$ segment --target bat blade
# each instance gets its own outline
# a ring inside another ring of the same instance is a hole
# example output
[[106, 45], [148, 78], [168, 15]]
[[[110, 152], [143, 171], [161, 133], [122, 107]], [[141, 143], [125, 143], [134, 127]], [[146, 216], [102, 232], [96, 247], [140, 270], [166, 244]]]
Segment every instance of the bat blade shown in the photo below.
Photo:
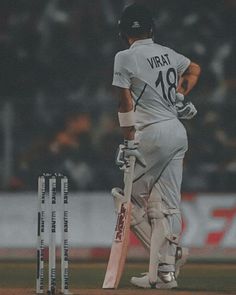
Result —
[[121, 206], [120, 211], [118, 214], [116, 227], [115, 234], [113, 242], [111, 249], [109, 260], [105, 277], [104, 282], [102, 288], [107, 289], [115, 289], [118, 287], [124, 267], [127, 254], [128, 250], [130, 230], [131, 205], [129, 201], [128, 203], [122, 203]]
[[112, 245], [109, 259], [107, 269], [104, 280], [102, 288], [107, 289], [115, 289], [118, 287], [124, 267], [127, 254], [128, 250], [130, 231], [130, 224], [132, 204], [131, 203], [131, 196], [133, 177], [134, 173], [135, 157], [130, 157], [129, 166], [126, 170], [124, 174], [124, 197], [125, 201], [121, 203], [117, 217], [114, 237]]

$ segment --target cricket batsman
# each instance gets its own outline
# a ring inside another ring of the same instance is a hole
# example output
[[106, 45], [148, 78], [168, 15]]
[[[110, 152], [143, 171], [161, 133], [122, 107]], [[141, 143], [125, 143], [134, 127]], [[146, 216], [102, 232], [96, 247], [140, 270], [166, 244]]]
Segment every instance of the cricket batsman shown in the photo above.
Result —
[[[131, 284], [143, 288], [170, 289], [177, 287], [177, 279], [180, 266], [186, 261], [187, 249], [178, 246], [182, 226], [180, 207], [183, 163], [184, 155], [188, 148], [188, 142], [185, 128], [179, 119], [190, 119], [196, 115], [197, 111], [192, 102], [186, 102], [185, 98], [197, 83], [200, 73], [200, 67], [186, 57], [169, 48], [156, 43], [152, 40], [154, 25], [151, 13], [145, 6], [134, 4], [125, 8], [119, 22], [120, 35], [130, 48], [119, 52], [115, 55], [113, 84], [117, 89], [119, 99], [118, 116], [120, 126], [123, 132], [124, 144], [119, 147], [117, 163], [121, 165], [125, 163], [125, 159], [130, 156], [135, 156], [136, 162], [132, 190], [132, 208], [131, 229], [150, 252], [149, 272], [141, 277], [132, 277]], [[117, 188], [115, 196], [120, 195], [122, 198], [122, 191]]]

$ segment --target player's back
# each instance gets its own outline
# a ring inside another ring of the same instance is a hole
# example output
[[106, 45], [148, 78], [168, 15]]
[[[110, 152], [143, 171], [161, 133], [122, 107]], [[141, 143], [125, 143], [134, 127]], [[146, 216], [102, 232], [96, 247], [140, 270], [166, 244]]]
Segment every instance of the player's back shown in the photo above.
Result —
[[[115, 82], [122, 79], [122, 75], [124, 75], [127, 81], [129, 78], [129, 87], [132, 93], [134, 100], [134, 107], [137, 127], [140, 128], [147, 125], [161, 121], [176, 118], [177, 114], [175, 106], [176, 94], [176, 89], [178, 81], [178, 77], [188, 66], [190, 62], [187, 58], [177, 53], [171, 49], [160, 45], [153, 42], [152, 39], [145, 39], [134, 42], [128, 50], [122, 51], [117, 54], [115, 62], [115, 70], [113, 84], [122, 87]], [[116, 68], [120, 68], [117, 73]], [[116, 73], [120, 77], [115, 77]], [[117, 64], [119, 61], [119, 67]]]

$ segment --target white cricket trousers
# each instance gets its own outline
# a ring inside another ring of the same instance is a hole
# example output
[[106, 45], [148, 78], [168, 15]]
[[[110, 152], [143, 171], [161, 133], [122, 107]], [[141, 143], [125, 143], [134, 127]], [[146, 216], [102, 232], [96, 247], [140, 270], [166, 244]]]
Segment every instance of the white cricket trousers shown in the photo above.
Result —
[[[161, 197], [162, 200], [165, 207], [169, 209], [180, 209], [181, 189], [183, 166], [183, 159], [188, 147], [187, 135], [185, 128], [178, 118], [164, 121], [150, 125], [137, 132], [137, 139], [139, 142], [139, 150], [146, 161], [147, 165], [145, 168], [141, 167], [138, 163], [135, 167], [135, 173], [132, 191], [132, 196], [140, 201], [140, 197], [148, 201], [149, 196], [152, 191], [152, 198], [156, 196]], [[172, 234], [173, 234], [179, 237], [181, 233], [182, 227], [181, 214], [174, 214], [167, 217]], [[164, 255], [175, 256], [176, 248], [175, 244], [168, 243], [163, 247]], [[172, 266], [168, 269], [165, 268], [166, 271], [173, 271]]]

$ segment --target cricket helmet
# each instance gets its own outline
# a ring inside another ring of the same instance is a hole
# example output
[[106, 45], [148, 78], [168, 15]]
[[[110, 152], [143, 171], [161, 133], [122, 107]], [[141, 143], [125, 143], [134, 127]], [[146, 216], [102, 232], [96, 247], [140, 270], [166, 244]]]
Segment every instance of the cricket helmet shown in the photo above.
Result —
[[131, 4], [133, 5], [128, 6], [124, 9], [120, 19], [118, 23], [119, 31], [120, 36], [125, 39], [128, 37], [138, 37], [146, 33], [150, 33], [150, 35], [152, 35], [154, 24], [151, 12], [149, 10], [146, 6], [137, 4]]

